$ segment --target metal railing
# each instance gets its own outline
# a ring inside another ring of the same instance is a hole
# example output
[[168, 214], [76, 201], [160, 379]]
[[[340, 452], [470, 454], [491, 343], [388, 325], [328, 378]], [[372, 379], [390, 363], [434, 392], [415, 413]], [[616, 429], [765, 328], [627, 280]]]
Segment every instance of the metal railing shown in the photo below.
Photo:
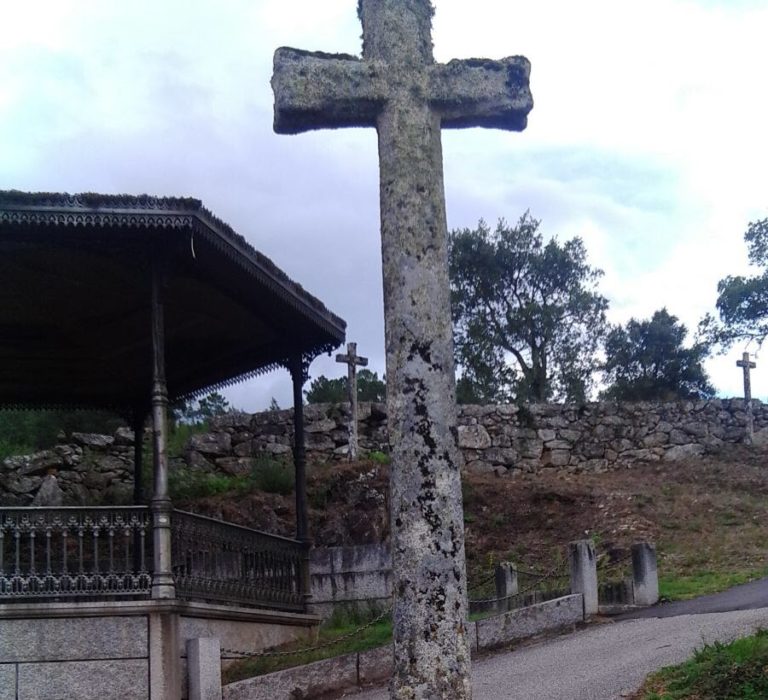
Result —
[[171, 519], [173, 572], [178, 597], [216, 602], [254, 605], [289, 610], [302, 611], [305, 606], [302, 569], [306, 564], [307, 553], [304, 545], [297, 541], [174, 509]]
[[149, 567], [150, 519], [147, 507], [68, 507], [0, 508], [0, 602], [41, 598], [54, 599], [123, 596], [144, 597], [150, 594], [151, 578]]
[[[151, 595], [152, 573], [152, 538], [150, 509], [144, 505], [123, 507], [0, 507], [0, 603], [46, 600], [145, 598]], [[178, 598], [299, 611], [305, 608], [304, 569], [308, 564], [307, 551], [300, 542], [175, 509], [171, 517], [171, 563]]]

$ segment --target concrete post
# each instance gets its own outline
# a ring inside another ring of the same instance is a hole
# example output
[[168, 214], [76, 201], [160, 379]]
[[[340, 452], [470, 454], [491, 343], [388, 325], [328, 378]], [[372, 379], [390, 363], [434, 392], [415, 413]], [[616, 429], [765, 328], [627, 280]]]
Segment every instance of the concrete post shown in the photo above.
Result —
[[149, 700], [181, 700], [181, 689], [179, 629], [179, 617], [176, 613], [158, 612], [152, 612], [149, 616], [149, 671], [150, 689]]
[[581, 593], [583, 597], [585, 618], [598, 613], [598, 587], [595, 548], [592, 540], [581, 540], [568, 543], [568, 554], [570, 566], [571, 593]]
[[659, 602], [659, 591], [656, 550], [653, 544], [645, 542], [632, 544], [631, 550], [633, 575], [634, 605], [649, 606]]
[[222, 700], [221, 663], [221, 656], [220, 641], [215, 638], [193, 638], [186, 641], [188, 675], [188, 694], [189, 700]]
[[517, 571], [513, 564], [509, 562], [502, 562], [496, 566], [495, 573], [495, 578], [496, 594], [497, 598], [507, 598], [504, 600], [499, 600], [497, 607], [499, 612], [505, 612], [509, 610], [510, 602], [508, 596], [516, 595], [519, 589]]

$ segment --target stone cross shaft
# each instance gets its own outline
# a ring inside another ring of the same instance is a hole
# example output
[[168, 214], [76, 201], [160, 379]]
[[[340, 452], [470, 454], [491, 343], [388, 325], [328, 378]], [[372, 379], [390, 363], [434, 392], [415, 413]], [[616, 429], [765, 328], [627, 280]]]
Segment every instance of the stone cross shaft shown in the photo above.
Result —
[[756, 368], [756, 363], [750, 360], [750, 356], [749, 352], [743, 352], [742, 359], [736, 362], [736, 366], [743, 368], [744, 397], [747, 410], [751, 410], [751, 383], [750, 370]]
[[347, 354], [336, 354], [336, 362], [347, 364], [348, 368], [348, 379], [347, 384], [348, 398], [350, 405], [349, 439], [348, 448], [348, 460], [352, 461], [357, 458], [358, 448], [358, 413], [357, 390], [357, 366], [367, 366], [368, 362], [367, 358], [358, 356], [356, 351], [357, 344], [351, 342], [347, 344]]
[[280, 48], [275, 54], [272, 84], [275, 95], [275, 132], [294, 133], [320, 128], [375, 127], [378, 134], [388, 416], [392, 460], [390, 484], [393, 563], [395, 664], [391, 688], [392, 698], [470, 698], [469, 654], [460, 459], [456, 441], [455, 391], [440, 127], [489, 127], [522, 131], [532, 104], [529, 83], [529, 62], [524, 58], [455, 60], [437, 65], [432, 56], [431, 21], [433, 11], [429, 0], [360, 0], [358, 10], [363, 26], [363, 58]]

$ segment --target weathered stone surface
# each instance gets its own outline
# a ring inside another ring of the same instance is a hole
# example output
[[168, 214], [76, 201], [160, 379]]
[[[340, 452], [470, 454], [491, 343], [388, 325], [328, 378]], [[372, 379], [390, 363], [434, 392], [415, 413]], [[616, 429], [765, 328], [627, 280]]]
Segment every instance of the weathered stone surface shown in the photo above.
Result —
[[225, 456], [229, 454], [231, 450], [231, 437], [229, 433], [223, 432], [208, 433], [193, 435], [190, 439], [189, 448], [200, 453], [205, 456]]
[[305, 427], [305, 431], [308, 433], [326, 433], [335, 429], [337, 424], [334, 420], [327, 418], [324, 419], [308, 422]]
[[214, 470], [214, 464], [199, 452], [195, 450], [189, 450], [186, 454], [186, 463], [191, 469], [209, 472]]
[[458, 443], [459, 447], [467, 449], [485, 449], [491, 447], [492, 442], [488, 433], [484, 427], [480, 425], [460, 425], [458, 428]]
[[581, 594], [576, 594], [538, 604], [519, 610], [477, 621], [477, 643], [480, 649], [490, 649], [546, 631], [559, 629], [577, 624], [583, 620], [582, 598]]
[[140, 659], [121, 659], [117, 660], [24, 664], [19, 665], [18, 685], [20, 698], [33, 698], [37, 700], [61, 700], [65, 699], [92, 700], [120, 699], [125, 700], [145, 700], [149, 695], [147, 661]]
[[134, 431], [127, 427], [121, 426], [115, 431], [114, 438], [114, 445], [133, 446], [135, 439]]
[[42, 478], [38, 476], [26, 477], [19, 477], [17, 476], [8, 478], [5, 483], [6, 489], [15, 494], [29, 494], [38, 489], [42, 482]]
[[357, 682], [357, 654], [349, 654], [300, 666], [271, 674], [264, 681], [264, 677], [255, 677], [223, 686], [222, 700], [275, 700], [279, 698], [308, 698], [326, 696], [356, 686]]
[[216, 466], [223, 472], [232, 476], [240, 476], [250, 474], [258, 461], [258, 459], [241, 457], [242, 458], [222, 458], [216, 460]]
[[677, 445], [670, 448], [664, 453], [664, 460], [669, 461], [673, 461], [703, 455], [705, 450], [704, 446], [699, 444], [688, 444], [686, 445]]
[[114, 437], [107, 435], [88, 433], [80, 433], [76, 432], [71, 434], [71, 439], [77, 444], [85, 447], [89, 447], [99, 449], [104, 449], [110, 447], [114, 442]]
[[28, 456], [25, 460], [26, 463], [18, 469], [19, 476], [43, 476], [51, 470], [60, 468], [63, 464], [63, 458], [53, 450], [45, 450]]
[[470, 697], [469, 658], [466, 630], [466, 585], [460, 479], [461, 456], [456, 446], [452, 336], [447, 259], [447, 234], [442, 176], [441, 127], [473, 125], [523, 129], [532, 104], [528, 87], [529, 63], [521, 57], [500, 61], [453, 61], [445, 67], [433, 62], [431, 31], [432, 6], [428, 0], [360, 0], [359, 11], [363, 26], [363, 60], [281, 49], [275, 53], [275, 130], [287, 133], [337, 126], [377, 126], [380, 160], [382, 244], [390, 442], [392, 446], [392, 532], [397, 596], [394, 610], [395, 662], [392, 697]]
[[32, 506], [61, 506], [64, 501], [64, 494], [58, 483], [57, 476], [49, 475], [44, 478], [40, 487], [32, 502]]
[[[105, 659], [125, 657], [147, 657], [147, 621], [140, 617], [97, 617], [93, 618], [75, 618], [24, 620], [3, 620], [0, 626], [0, 663], [6, 663], [34, 661], [41, 658], [51, 661], [67, 661]], [[64, 697], [79, 697], [73, 695]]]
[[16, 666], [8, 664], [10, 665], [0, 665], [0, 700], [18, 700], [16, 684]]

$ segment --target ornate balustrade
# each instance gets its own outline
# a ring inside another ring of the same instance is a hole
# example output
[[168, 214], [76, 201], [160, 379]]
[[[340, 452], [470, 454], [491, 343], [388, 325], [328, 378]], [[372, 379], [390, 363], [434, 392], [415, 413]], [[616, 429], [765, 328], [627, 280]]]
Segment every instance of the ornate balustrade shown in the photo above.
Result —
[[[127, 507], [62, 507], [0, 508], [0, 603], [31, 600], [108, 599], [115, 597], [145, 598], [150, 596], [152, 580], [152, 545], [150, 512], [146, 506]], [[306, 551], [300, 542], [182, 511], [174, 510], [171, 519], [172, 542], [170, 551], [177, 598], [303, 611], [305, 604], [302, 585]]]
[[114, 596], [149, 596], [152, 576], [149, 571], [150, 518], [147, 507], [133, 507], [72, 507], [0, 508], [0, 602], [24, 599], [54, 599]]
[[263, 606], [303, 612], [302, 567], [306, 552], [300, 542], [182, 511], [174, 510], [171, 520], [173, 573], [178, 597], [220, 602]]

